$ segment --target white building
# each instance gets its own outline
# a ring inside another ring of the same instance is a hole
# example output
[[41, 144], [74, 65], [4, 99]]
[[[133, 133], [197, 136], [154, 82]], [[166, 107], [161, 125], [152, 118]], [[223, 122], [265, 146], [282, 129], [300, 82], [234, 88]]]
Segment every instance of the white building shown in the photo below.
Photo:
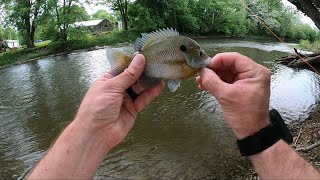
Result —
[[6, 40], [7, 44], [10, 48], [16, 48], [20, 46], [19, 41], [17, 40]]
[[123, 29], [123, 26], [122, 21], [118, 21], [118, 29], [121, 30]]

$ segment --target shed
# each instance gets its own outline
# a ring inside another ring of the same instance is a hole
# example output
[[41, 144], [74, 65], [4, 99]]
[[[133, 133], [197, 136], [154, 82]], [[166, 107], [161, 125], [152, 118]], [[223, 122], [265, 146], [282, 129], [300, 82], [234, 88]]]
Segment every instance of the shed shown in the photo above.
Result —
[[113, 24], [110, 20], [106, 19], [101, 19], [103, 20], [93, 20], [87, 21], [75, 22], [74, 25], [76, 27], [87, 27], [90, 31], [95, 32], [99, 32], [112, 31], [113, 29]]
[[19, 41], [20, 40], [6, 40], [7, 44], [10, 48], [18, 48], [20, 46]]

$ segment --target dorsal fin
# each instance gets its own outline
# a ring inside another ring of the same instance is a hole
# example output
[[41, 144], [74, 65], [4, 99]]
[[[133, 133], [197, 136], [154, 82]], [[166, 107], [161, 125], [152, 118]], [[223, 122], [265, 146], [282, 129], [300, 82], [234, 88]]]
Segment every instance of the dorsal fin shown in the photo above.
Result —
[[137, 38], [137, 39], [134, 44], [134, 49], [136, 52], [140, 52], [144, 46], [145, 45], [159, 38], [166, 37], [179, 36], [179, 33], [175, 30], [172, 28], [169, 28], [165, 29], [161, 29], [154, 32], [148, 34], [144, 33], [140, 34], [143, 36], [141, 38]]

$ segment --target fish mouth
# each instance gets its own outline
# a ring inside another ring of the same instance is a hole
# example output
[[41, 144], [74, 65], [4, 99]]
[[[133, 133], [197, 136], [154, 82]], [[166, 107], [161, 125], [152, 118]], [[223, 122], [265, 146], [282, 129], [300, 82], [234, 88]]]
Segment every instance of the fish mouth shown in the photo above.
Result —
[[210, 67], [211, 63], [211, 57], [209, 57], [205, 60], [200, 62], [198, 61], [192, 61], [190, 64], [187, 60], [188, 65], [194, 68], [199, 68]]

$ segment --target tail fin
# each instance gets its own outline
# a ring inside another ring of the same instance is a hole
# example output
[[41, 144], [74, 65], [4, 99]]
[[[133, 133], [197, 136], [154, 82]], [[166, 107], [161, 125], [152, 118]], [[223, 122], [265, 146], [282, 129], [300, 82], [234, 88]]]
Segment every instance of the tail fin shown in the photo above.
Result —
[[113, 76], [116, 76], [123, 72], [130, 64], [131, 60], [132, 62], [132, 57], [129, 56], [124, 53], [114, 50], [110, 48], [107, 48], [106, 51], [107, 59], [111, 65], [111, 72]]

